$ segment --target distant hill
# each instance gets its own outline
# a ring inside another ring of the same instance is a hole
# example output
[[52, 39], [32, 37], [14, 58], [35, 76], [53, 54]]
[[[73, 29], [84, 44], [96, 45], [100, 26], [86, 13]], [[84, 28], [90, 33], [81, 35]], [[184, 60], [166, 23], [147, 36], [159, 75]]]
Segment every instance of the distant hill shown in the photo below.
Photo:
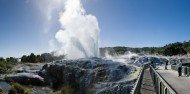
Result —
[[177, 42], [168, 44], [162, 47], [144, 47], [140, 48], [136, 47], [138, 48], [126, 47], [119, 46], [115, 47], [108, 47], [100, 48], [100, 53], [102, 57], [103, 55], [104, 57], [105, 53], [109, 53], [111, 55], [121, 55], [128, 51], [136, 53], [149, 54], [156, 54], [168, 56], [179, 55], [185, 55], [190, 54], [190, 39], [188, 42], [184, 41], [185, 42]]

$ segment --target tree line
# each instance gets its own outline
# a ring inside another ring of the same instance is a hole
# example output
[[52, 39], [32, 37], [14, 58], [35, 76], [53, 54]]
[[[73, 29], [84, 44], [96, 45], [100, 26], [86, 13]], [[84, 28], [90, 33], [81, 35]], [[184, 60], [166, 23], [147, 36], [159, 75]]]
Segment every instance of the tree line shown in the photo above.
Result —
[[12, 68], [18, 61], [17, 59], [13, 57], [5, 58], [5, 59], [2, 57], [0, 57], [0, 74], [3, 73], [5, 73], [11, 70]]
[[[101, 56], [105, 56], [105, 53], [107, 53], [111, 55], [120, 55], [124, 54], [129, 51], [134, 53], [145, 54], [155, 54], [168, 56], [179, 55], [185, 55], [190, 54], [190, 39], [189, 41], [179, 42], [171, 43], [166, 45], [162, 47], [144, 47], [140, 48], [136, 47], [137, 48], [127, 47], [118, 46], [116, 47], [108, 47], [100, 48], [100, 54]], [[29, 55], [23, 55], [20, 62], [36, 63], [39, 62], [51, 62], [55, 60], [60, 60], [66, 57], [64, 56], [65, 55], [57, 56], [52, 55], [55, 53], [51, 52], [53, 53], [44, 53], [40, 55], [36, 55], [33, 53], [32, 53]], [[18, 58], [11, 57], [7, 58], [3, 59], [5, 58], [0, 57], [0, 65], [4, 66], [3, 63], [8, 64], [13, 63], [17, 63], [18, 61], [19, 63]]]
[[127, 47], [123, 47], [119, 46], [115, 47], [108, 47], [100, 48], [100, 52], [101, 56], [104, 56], [107, 50], [108, 54], [113, 55], [121, 55], [128, 51], [136, 53], [149, 54], [157, 54], [166, 56], [181, 55], [185, 55], [190, 54], [190, 39], [189, 41], [179, 42], [171, 43], [166, 45], [162, 47], [144, 47], [140, 48], [136, 47], [137, 48]]
[[27, 56], [28, 55], [23, 55], [21, 58], [21, 62], [37, 63], [38, 62], [51, 62], [55, 60], [60, 60], [64, 58], [64, 55], [56, 56], [55, 56], [51, 53], [44, 53], [40, 55], [36, 55], [33, 53], [31, 53], [31, 54]]

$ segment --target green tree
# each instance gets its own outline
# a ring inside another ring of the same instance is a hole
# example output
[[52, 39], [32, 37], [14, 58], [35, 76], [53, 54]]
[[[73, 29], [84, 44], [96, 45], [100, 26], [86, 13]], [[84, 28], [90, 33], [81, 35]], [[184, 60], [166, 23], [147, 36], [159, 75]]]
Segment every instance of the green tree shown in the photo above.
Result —
[[29, 57], [29, 62], [34, 63], [36, 63], [36, 57], [34, 53], [31, 53]]
[[13, 63], [17, 63], [19, 61], [17, 59], [13, 57], [10, 57], [5, 59], [7, 60], [5, 61]]
[[49, 53], [44, 53], [42, 54], [41, 55], [41, 56], [44, 60], [44, 62], [52, 62], [53, 60], [53, 56]]
[[4, 61], [6, 60], [2, 57], [0, 57], [0, 61]]
[[28, 56], [24, 55], [21, 57], [21, 62], [28, 62]]
[[39, 55], [37, 55], [36, 58], [36, 62], [44, 62], [44, 59]]

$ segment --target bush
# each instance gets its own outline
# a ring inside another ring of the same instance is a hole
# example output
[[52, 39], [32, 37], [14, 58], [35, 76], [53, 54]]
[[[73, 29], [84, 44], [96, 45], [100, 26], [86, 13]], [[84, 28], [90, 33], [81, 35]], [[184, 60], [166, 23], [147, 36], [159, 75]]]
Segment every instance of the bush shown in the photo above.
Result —
[[10, 83], [11, 84], [15, 82], [10, 78], [9, 79], [6, 75], [4, 78], [6, 82]]
[[12, 85], [11, 86], [9, 89], [9, 94], [31, 94], [31, 93], [28, 89], [17, 83], [15, 83]]
[[4, 61], [0, 61], [0, 73], [5, 73], [9, 72], [12, 68], [13, 67], [13, 63], [8, 62]]
[[72, 86], [65, 86], [60, 90], [53, 93], [54, 94], [77, 94], [75, 93], [74, 93], [74, 89], [72, 88], [70, 87]]
[[0, 94], [3, 93], [3, 90], [0, 86]]

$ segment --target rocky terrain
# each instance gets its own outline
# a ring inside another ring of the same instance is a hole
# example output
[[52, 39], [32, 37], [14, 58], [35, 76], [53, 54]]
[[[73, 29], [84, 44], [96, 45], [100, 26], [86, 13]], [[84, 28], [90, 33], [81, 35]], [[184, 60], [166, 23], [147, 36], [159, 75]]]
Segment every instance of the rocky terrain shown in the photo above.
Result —
[[[75, 94], [128, 94], [133, 86], [136, 79], [132, 79], [131, 75], [135, 72], [136, 72], [136, 68], [132, 65], [128, 65], [125, 63], [109, 60], [98, 58], [91, 58], [89, 59], [65, 60], [57, 61], [46, 64], [43, 67], [42, 65], [36, 66], [20, 66], [15, 68], [15, 73], [10, 74], [5, 77], [6, 80], [9, 81], [17, 82], [24, 85], [30, 85], [35, 86], [31, 89], [33, 92], [33, 94], [37, 94], [37, 92], [46, 92], [51, 90], [47, 89], [45, 90], [47, 91], [43, 91], [43, 87], [47, 87], [48, 86], [52, 88], [54, 91], [59, 90], [62, 88], [69, 87], [74, 93]], [[38, 86], [38, 88], [37, 89], [34, 87]], [[47, 93], [42, 93], [45, 94]]]
[[40, 75], [45, 78], [46, 82], [51, 85], [52, 85], [53, 88], [59, 88], [62, 86], [68, 86], [68, 85], [75, 89], [78, 93], [78, 94], [82, 94], [86, 93], [86, 94], [90, 93], [101, 94], [109, 93], [110, 94], [124, 94], [129, 93], [131, 88], [134, 81], [130, 81], [130, 75], [135, 68], [131, 66], [118, 62], [114, 62], [110, 60], [105, 60], [98, 58], [92, 58], [90, 59], [66, 60], [60, 61], [58, 61], [51, 64], [44, 70], [46, 71], [41, 72]]
[[[140, 56], [142, 57], [137, 57], [133, 59], [132, 60], [124, 58], [122, 61], [120, 57], [117, 61], [116, 57], [115, 60], [110, 60], [98, 58], [80, 59], [72, 60], [64, 60], [56, 61], [43, 65], [31, 65], [33, 66], [24, 65], [15, 67], [15, 72], [5, 76], [6, 80], [10, 81], [17, 82], [24, 85], [30, 85], [35, 86], [31, 89], [33, 92], [33, 94], [37, 94], [40, 92], [43, 94], [50, 94], [52, 93], [51, 89], [55, 91], [63, 89], [62, 91], [70, 89], [75, 94], [128, 94], [131, 90], [134, 85], [136, 77], [132, 77], [135, 75], [133, 74], [138, 75], [138, 69], [133, 65], [140, 65], [146, 62], [152, 61], [157, 63], [159, 64], [163, 64], [167, 59], [159, 57], [154, 57]], [[46, 88], [47, 89], [43, 89], [45, 86]], [[133, 61], [134, 63], [131, 62]]]

